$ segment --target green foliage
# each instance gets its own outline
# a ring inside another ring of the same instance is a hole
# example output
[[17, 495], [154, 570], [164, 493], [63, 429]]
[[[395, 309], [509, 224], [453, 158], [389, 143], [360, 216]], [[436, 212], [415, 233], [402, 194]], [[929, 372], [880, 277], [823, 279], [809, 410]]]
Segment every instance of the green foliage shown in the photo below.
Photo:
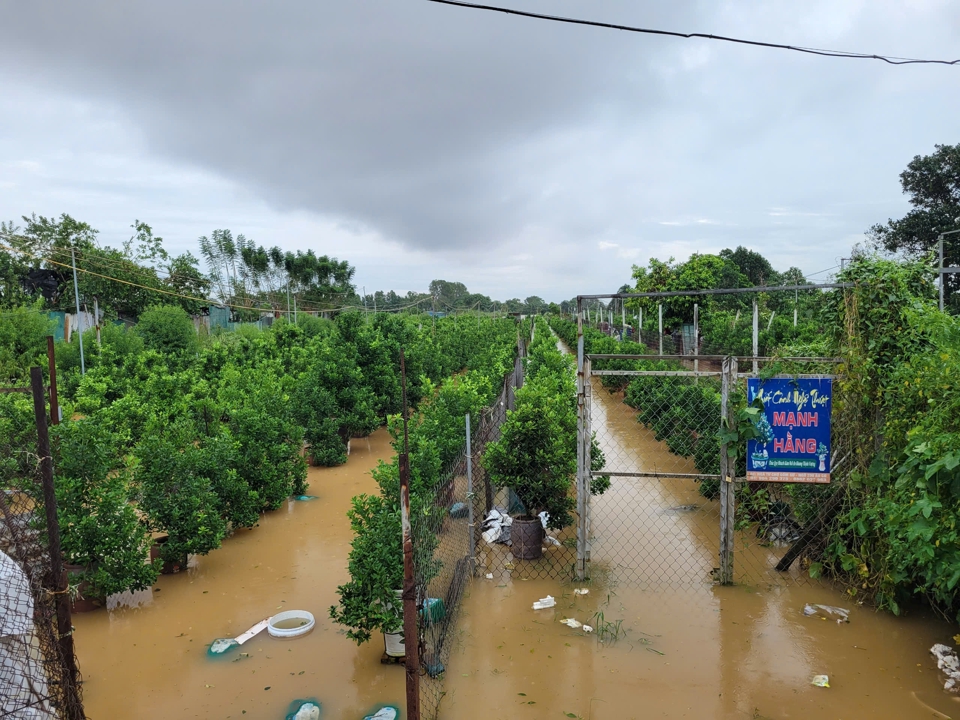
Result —
[[42, 310], [39, 302], [31, 306], [22, 306], [0, 311], [0, 385], [27, 384], [29, 377], [29, 367], [36, 365], [46, 368], [46, 336], [53, 333], [53, 323]]
[[157, 305], [149, 308], [141, 315], [136, 328], [146, 347], [171, 356], [186, 355], [196, 352], [198, 346], [197, 333], [192, 320], [181, 307], [169, 305]]
[[[440, 571], [440, 561], [434, 557], [438, 534], [447, 510], [440, 499], [453, 478], [451, 467], [464, 446], [465, 413], [475, 417], [495, 399], [505, 374], [511, 368], [517, 333], [513, 321], [480, 322], [480, 329], [472, 322], [458, 326], [455, 320], [440, 320], [435, 340], [433, 333], [422, 336], [419, 351], [409, 323], [392, 319], [377, 327], [388, 338], [404, 338], [409, 380], [411, 371], [410, 357], [419, 357], [424, 347], [440, 347], [442, 365], [459, 372], [469, 365], [468, 371], [449, 377], [435, 387], [426, 376], [419, 383], [424, 397], [408, 422], [412, 529], [416, 550], [414, 559], [418, 581], [426, 583]], [[400, 607], [394, 592], [402, 586], [402, 554], [400, 520], [399, 459], [396, 455], [390, 463], [382, 462], [371, 472], [380, 489], [380, 495], [355, 497], [349, 514], [354, 534], [349, 560], [350, 580], [338, 588], [341, 601], [330, 609], [330, 618], [347, 627], [347, 636], [359, 643], [369, 640], [373, 631], [395, 632], [401, 630]], [[403, 450], [403, 424], [400, 416], [392, 415], [388, 425], [398, 456]], [[482, 349], [476, 356], [468, 354], [465, 346]]]
[[351, 580], [338, 587], [339, 604], [331, 607], [329, 612], [332, 620], [347, 627], [346, 635], [359, 644], [368, 641], [373, 631], [398, 632], [402, 627], [402, 613], [395, 591], [402, 589], [403, 575], [403, 555], [401, 525], [399, 506], [380, 496], [361, 495], [354, 498], [348, 515], [354, 535], [348, 564]]
[[37, 463], [37, 435], [32, 397], [27, 394], [0, 394], [0, 492], [19, 487], [29, 489], [28, 496], [39, 497], [39, 486], [36, 473]]
[[90, 596], [102, 600], [111, 594], [128, 590], [140, 590], [153, 584], [157, 576], [157, 567], [146, 563], [149, 546], [149, 536], [130, 501], [130, 480], [128, 468], [121, 464], [116, 440], [110, 432], [90, 419], [60, 424], [51, 428], [56, 475], [55, 484], [63, 552], [66, 562], [84, 567], [79, 579], [90, 582]]
[[[500, 439], [488, 445], [482, 461], [496, 487], [510, 487], [515, 491], [526, 509], [528, 519], [544, 511], [549, 513], [548, 528], [560, 529], [572, 523], [575, 504], [571, 491], [576, 469], [577, 414], [574, 375], [570, 357], [560, 353], [545, 321], [537, 320], [535, 338], [530, 345], [524, 386], [515, 392], [515, 410], [508, 411]], [[599, 445], [593, 437], [591, 464], [593, 470], [601, 470], [605, 461]], [[609, 477], [601, 476], [591, 480], [591, 492], [598, 495], [610, 487]]]
[[265, 368], [258, 371], [241, 372], [228, 367], [221, 375], [221, 386], [218, 398], [221, 409], [221, 421], [228, 428], [236, 449], [236, 472], [258, 496], [265, 510], [276, 510], [285, 498], [293, 494], [303, 494], [306, 489], [306, 467], [301, 455], [304, 433], [292, 418], [292, 398], [282, 390], [279, 378]]
[[169, 538], [161, 547], [160, 554], [164, 562], [185, 566], [188, 554], [205, 554], [219, 547], [226, 533], [226, 522], [220, 511], [220, 503], [209, 476], [210, 462], [204, 462], [203, 450], [183, 441], [179, 434], [185, 432], [182, 428], [173, 428], [168, 436], [153, 435], [143, 439], [137, 448], [136, 480], [138, 485], [140, 509], [145, 513], [152, 530], [166, 532]]
[[[935, 250], [939, 233], [960, 229], [957, 219], [960, 215], [960, 144], [954, 145], [935, 145], [935, 151], [931, 155], [915, 156], [899, 177], [903, 193], [907, 195], [912, 208], [902, 219], [890, 219], [884, 224], [875, 224], [868, 232], [877, 248], [893, 253], [901, 253], [912, 259], [919, 259]], [[944, 239], [945, 265], [960, 265], [960, 242], [955, 234]], [[955, 293], [959, 282], [956, 275], [945, 276], [949, 293]]]
[[298, 420], [305, 429], [305, 436], [310, 446], [311, 456], [316, 463], [329, 466], [346, 463], [346, 449], [349, 439], [356, 434], [369, 434], [377, 425], [374, 407], [378, 401], [364, 381], [362, 372], [344, 344], [323, 343], [316, 350], [316, 356], [299, 383], [297, 390], [298, 401], [295, 410]]

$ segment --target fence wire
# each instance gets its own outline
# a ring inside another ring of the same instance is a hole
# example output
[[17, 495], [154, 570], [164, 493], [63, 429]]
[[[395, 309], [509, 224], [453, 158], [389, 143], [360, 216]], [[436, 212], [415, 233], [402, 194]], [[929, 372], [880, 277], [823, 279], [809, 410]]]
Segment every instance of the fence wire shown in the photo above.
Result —
[[80, 719], [84, 717], [72, 643], [62, 643], [58, 626], [59, 580], [52, 568], [45, 506], [37, 452], [37, 431], [33, 416], [33, 404], [24, 396], [1, 396], [12, 412], [3, 415], [17, 427], [2, 428], [0, 443], [0, 718], [13, 720]]
[[[719, 428], [721, 423], [721, 385], [718, 359], [699, 360], [700, 373], [686, 369], [687, 360], [642, 361], [607, 357], [588, 362], [590, 426], [605, 456], [605, 466], [592, 474], [611, 476], [611, 489], [590, 502], [590, 572], [604, 571], [621, 584], [646, 588], [671, 588], [698, 586], [718, 581], [721, 517], [720, 504], [721, 476]], [[828, 485], [785, 484], [774, 482], [746, 482], [744, 454], [741, 450], [735, 471], [734, 583], [772, 585], [818, 583], [808, 570], [822, 551], [826, 530], [837, 515], [846, 479], [845, 429], [833, 425], [832, 483]], [[745, 406], [748, 363], [730, 392], [729, 401], [734, 411]], [[827, 357], [820, 362], [792, 363], [789, 369], [796, 373], [822, 372], [833, 368]]]
[[522, 366], [518, 361], [514, 371], [507, 379], [497, 400], [477, 418], [471, 418], [470, 453], [465, 442], [457, 458], [444, 469], [443, 480], [431, 506], [410, 519], [415, 546], [415, 580], [418, 596], [418, 636], [421, 668], [420, 691], [421, 717], [427, 720], [437, 718], [444, 693], [444, 673], [456, 638], [455, 631], [463, 594], [477, 567], [476, 544], [480, 539], [482, 521], [496, 499], [479, 459], [488, 443], [497, 440], [516, 386], [522, 383]]

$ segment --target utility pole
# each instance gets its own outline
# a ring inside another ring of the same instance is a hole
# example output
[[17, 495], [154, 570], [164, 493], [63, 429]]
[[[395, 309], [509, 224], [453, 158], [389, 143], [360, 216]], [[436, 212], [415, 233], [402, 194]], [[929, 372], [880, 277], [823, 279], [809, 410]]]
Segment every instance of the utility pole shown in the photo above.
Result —
[[84, 351], [83, 344], [81, 311], [79, 297], [77, 276], [75, 256], [75, 252], [73, 247], [71, 247], [71, 254], [72, 262], [75, 297], [75, 302], [77, 314], [77, 322], [79, 333], [80, 360], [81, 364], [81, 374], [85, 376], [85, 370]]

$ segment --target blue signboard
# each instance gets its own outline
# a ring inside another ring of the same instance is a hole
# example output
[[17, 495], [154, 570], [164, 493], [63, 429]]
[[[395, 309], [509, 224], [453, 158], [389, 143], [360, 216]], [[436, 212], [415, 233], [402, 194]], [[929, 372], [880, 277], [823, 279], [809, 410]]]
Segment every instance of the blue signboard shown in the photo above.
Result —
[[747, 442], [747, 481], [799, 483], [830, 483], [832, 379], [808, 379], [776, 378], [764, 380], [750, 377], [747, 387], [749, 402], [759, 397], [764, 405], [764, 412], [757, 425], [761, 436]]

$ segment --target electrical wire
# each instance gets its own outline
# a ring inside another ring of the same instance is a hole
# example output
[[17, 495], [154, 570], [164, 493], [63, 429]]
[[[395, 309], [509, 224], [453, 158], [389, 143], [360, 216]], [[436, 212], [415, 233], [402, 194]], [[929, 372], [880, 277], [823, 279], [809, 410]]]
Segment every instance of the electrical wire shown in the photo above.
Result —
[[839, 264], [829, 268], [809, 274], [806, 277], [810, 278], [830, 271], [835, 269], [841, 267]]
[[636, 33], [674, 37], [686, 39], [699, 38], [774, 49], [780, 49], [821, 56], [851, 59], [869, 59], [882, 61], [892, 65], [923, 64], [960, 65], [960, 60], [946, 60], [906, 58], [873, 54], [830, 50], [743, 39], [704, 33], [686, 33], [603, 22], [544, 14], [504, 7], [473, 3], [460, 0], [426, 0], [433, 3], [494, 12], [548, 21], [618, 30]]
[[[110, 281], [165, 295], [207, 304], [215, 304], [234, 309], [259, 311], [272, 313], [277, 312], [293, 314], [292, 310], [280, 310], [270, 307], [259, 307], [212, 301], [208, 298], [187, 295], [168, 290], [148, 286], [95, 272], [84, 268], [76, 268], [77, 273], [84, 273]], [[0, 243], [0, 249], [18, 253], [67, 269], [72, 269], [72, 265], [60, 262], [48, 257], [42, 257], [26, 251], [10, 247]], [[337, 308], [308, 309], [310, 307], [298, 307], [298, 312], [301, 308], [304, 312], [333, 312], [356, 308], [356, 306], [344, 306]]]

